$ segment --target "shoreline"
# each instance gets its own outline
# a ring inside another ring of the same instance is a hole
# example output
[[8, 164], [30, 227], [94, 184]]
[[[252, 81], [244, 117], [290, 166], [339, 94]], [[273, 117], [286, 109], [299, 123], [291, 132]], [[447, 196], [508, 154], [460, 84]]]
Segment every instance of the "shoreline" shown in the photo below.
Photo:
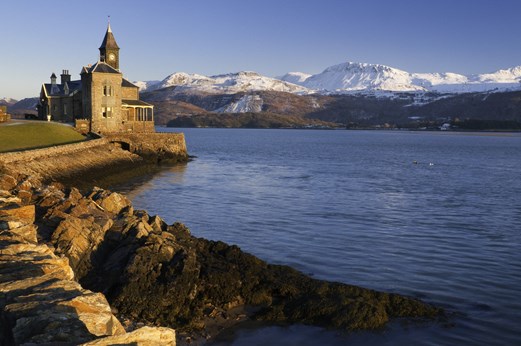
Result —
[[416, 133], [429, 133], [452, 134], [476, 134], [474, 135], [487, 134], [496, 135], [500, 136], [504, 134], [505, 136], [512, 135], [512, 136], [521, 135], [521, 130], [434, 130], [436, 129], [428, 130], [422, 130], [411, 128], [391, 128], [387, 129], [383, 128], [362, 128], [356, 129], [350, 128], [348, 129], [340, 127], [334, 128], [293, 128], [289, 127], [275, 128], [270, 128], [238, 127], [178, 127], [158, 126], [156, 127], [162, 128], [175, 129], [179, 130], [186, 129], [209, 129], [232, 130], [287, 130], [320, 131], [350, 131], [357, 132], [355, 131], [382, 132], [396, 132], [405, 133], [409, 132]]
[[[5, 180], [15, 181], [7, 190], [24, 205], [34, 205], [37, 211], [35, 223], [38, 227], [38, 243], [49, 244], [57, 255], [68, 258], [77, 281], [84, 287], [97, 292], [103, 292], [117, 316], [126, 316], [129, 329], [145, 325], [177, 328], [180, 343], [192, 341], [201, 342], [224, 335], [245, 322], [263, 321], [265, 325], [301, 323], [342, 330], [351, 330], [381, 328], [390, 319], [401, 317], [436, 319], [443, 318], [443, 310], [414, 299], [348, 285], [312, 279], [286, 266], [271, 265], [228, 244], [193, 237], [183, 224], [166, 225], [159, 216], [150, 216], [144, 211], [134, 210], [131, 203], [125, 196], [95, 187], [82, 193], [65, 180], [49, 185], [27, 175], [6, 171], [18, 177]], [[114, 169], [126, 169], [126, 165], [113, 165]], [[147, 291], [147, 299], [143, 300], [142, 291]], [[118, 148], [113, 153], [121, 154]]]

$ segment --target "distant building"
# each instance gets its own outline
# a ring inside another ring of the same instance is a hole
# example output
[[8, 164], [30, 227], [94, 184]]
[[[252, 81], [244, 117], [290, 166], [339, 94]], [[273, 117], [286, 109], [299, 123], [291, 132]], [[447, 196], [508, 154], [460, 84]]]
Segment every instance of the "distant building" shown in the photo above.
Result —
[[1, 105], [0, 106], [0, 123], [3, 122], [9, 121], [10, 120], [10, 116], [7, 112], [7, 106]]
[[99, 49], [100, 53], [99, 61], [94, 64], [83, 67], [80, 72], [81, 80], [72, 81], [68, 70], [63, 70], [59, 85], [55, 73], [50, 76], [51, 83], [44, 83], [41, 89], [38, 107], [38, 115], [40, 119], [45, 120], [50, 119], [55, 121], [72, 122], [83, 119], [87, 121], [88, 130], [95, 133], [118, 132], [154, 132], [154, 122], [153, 106], [139, 99], [139, 87], [124, 78], [119, 68], [120, 64], [119, 46], [117, 44], [109, 24], [103, 41]]

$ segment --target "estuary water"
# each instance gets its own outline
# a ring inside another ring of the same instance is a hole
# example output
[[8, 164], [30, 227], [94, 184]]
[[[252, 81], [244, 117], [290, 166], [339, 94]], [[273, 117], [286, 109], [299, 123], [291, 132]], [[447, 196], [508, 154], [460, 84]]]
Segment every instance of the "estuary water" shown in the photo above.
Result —
[[313, 277], [413, 296], [443, 307], [449, 312], [449, 323], [392, 323], [382, 330], [347, 334], [308, 326], [266, 327], [237, 331], [232, 339], [224, 340], [222, 344], [253, 345], [521, 345], [521, 134], [429, 132], [208, 129], [175, 129], [185, 133], [189, 153], [198, 157], [186, 165], [167, 168], [157, 174], [139, 179], [119, 190], [127, 193], [137, 207], [162, 216], [169, 224], [179, 220], [189, 227], [193, 235], [234, 244], [268, 262], [289, 265]]

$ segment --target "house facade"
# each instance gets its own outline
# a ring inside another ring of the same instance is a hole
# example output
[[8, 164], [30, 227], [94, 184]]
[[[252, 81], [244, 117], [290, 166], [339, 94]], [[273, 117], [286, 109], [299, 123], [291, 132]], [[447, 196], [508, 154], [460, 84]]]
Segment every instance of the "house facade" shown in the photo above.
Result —
[[80, 73], [81, 79], [72, 81], [68, 70], [63, 70], [59, 85], [55, 74], [51, 74], [51, 83], [44, 83], [41, 89], [38, 107], [38, 114], [40, 119], [67, 122], [78, 121], [87, 125], [88, 131], [100, 134], [118, 132], [154, 132], [154, 121], [153, 106], [139, 99], [139, 87], [124, 78], [119, 68], [120, 64], [119, 46], [117, 44], [109, 24], [103, 41], [99, 49], [100, 53], [98, 62], [92, 65], [84, 66]]
[[6, 122], [10, 120], [10, 116], [7, 112], [7, 106], [1, 105], [0, 106], [0, 123], [2, 122]]

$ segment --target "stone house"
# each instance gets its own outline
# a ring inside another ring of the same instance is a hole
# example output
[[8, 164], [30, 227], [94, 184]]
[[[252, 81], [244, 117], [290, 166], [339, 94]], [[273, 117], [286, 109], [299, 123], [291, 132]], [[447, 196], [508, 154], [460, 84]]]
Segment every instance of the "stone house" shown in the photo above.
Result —
[[139, 87], [124, 78], [119, 68], [120, 64], [119, 46], [117, 44], [109, 24], [103, 41], [99, 49], [100, 53], [99, 61], [92, 65], [84, 66], [80, 73], [81, 79], [72, 81], [68, 70], [63, 70], [59, 85], [55, 74], [51, 74], [51, 83], [44, 83], [41, 89], [38, 107], [38, 114], [40, 119], [45, 120], [49, 118], [55, 121], [86, 123], [89, 131], [97, 133], [130, 132], [154, 132], [154, 121], [153, 106], [139, 99]]
[[10, 116], [7, 112], [7, 106], [1, 105], [0, 106], [0, 123], [3, 122], [9, 121], [10, 120]]

